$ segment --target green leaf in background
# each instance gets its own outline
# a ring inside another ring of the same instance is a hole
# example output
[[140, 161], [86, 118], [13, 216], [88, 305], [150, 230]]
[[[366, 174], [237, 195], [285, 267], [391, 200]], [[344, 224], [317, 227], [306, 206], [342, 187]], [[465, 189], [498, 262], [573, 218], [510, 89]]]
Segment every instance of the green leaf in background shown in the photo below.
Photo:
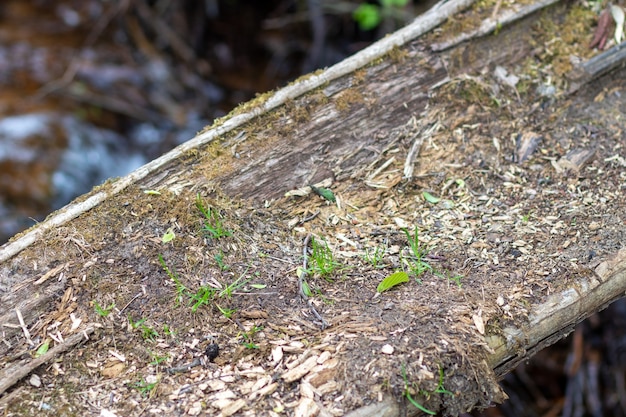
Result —
[[360, 30], [367, 31], [375, 28], [380, 24], [381, 18], [380, 12], [378, 6], [366, 3], [362, 3], [354, 10], [353, 15], [353, 19], [358, 23]]
[[150, 195], [160, 195], [162, 194], [158, 191], [154, 190], [144, 190], [144, 193]]
[[38, 348], [35, 354], [35, 357], [38, 357], [47, 353], [47, 352], [49, 348], [49, 341], [46, 341]]
[[400, 8], [405, 6], [408, 4], [408, 0], [381, 0], [381, 4], [385, 7], [390, 7], [394, 6]]
[[309, 286], [307, 282], [303, 280], [302, 283], [302, 291], [306, 297], [311, 297], [312, 295], [312, 293]]
[[335, 204], [336, 200], [336, 199], [333, 192], [329, 189], [321, 187], [316, 187], [312, 185], [310, 185], [311, 188], [314, 193]]
[[164, 235], [163, 234], [162, 241], [163, 243], [167, 243], [171, 241], [175, 238], [175, 234], [171, 227], [170, 227]]
[[425, 191], [422, 194], [425, 200], [430, 203], [435, 204], [439, 202], [440, 200], [440, 198], [435, 197], [431, 194]]
[[408, 281], [408, 273], [401, 271], [392, 274], [387, 277], [381, 281], [377, 288], [377, 293], [381, 293], [397, 285]]

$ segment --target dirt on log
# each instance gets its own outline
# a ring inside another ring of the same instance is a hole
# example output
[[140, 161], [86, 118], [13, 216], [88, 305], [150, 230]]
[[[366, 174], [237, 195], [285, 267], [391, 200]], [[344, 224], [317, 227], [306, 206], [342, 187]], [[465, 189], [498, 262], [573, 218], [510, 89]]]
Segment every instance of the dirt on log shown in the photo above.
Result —
[[469, 1], [449, 1], [425, 14], [410, 26], [340, 64], [246, 104], [187, 143], [124, 178], [109, 181], [0, 248], [0, 410], [11, 415], [33, 415], [45, 410], [61, 415], [294, 415], [388, 416], [439, 412], [450, 416], [506, 400], [497, 380], [522, 360], [568, 334], [576, 324], [626, 292], [624, 111], [624, 70], [607, 68], [615, 66], [615, 50], [602, 53], [589, 48], [596, 15], [583, 7], [546, 1], [520, 5], [471, 6]]

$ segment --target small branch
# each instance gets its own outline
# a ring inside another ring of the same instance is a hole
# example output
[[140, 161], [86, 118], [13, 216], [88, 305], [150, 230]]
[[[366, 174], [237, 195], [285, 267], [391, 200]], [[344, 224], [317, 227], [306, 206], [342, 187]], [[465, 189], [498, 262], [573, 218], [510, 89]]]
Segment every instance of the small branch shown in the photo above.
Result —
[[199, 358], [195, 358], [192, 362], [176, 367], [172, 367], [168, 369], [167, 368], [167, 373], [171, 375], [173, 374], [186, 372], [190, 370], [195, 367], [202, 365], [202, 360]]
[[568, 93], [573, 93], [586, 83], [597, 78], [602, 75], [623, 64], [626, 59], [626, 47], [623, 43], [613, 47], [608, 50], [601, 53], [582, 63], [577, 65], [567, 74], [567, 78], [571, 80], [571, 86]]
[[463, 33], [449, 40], [443, 42], [432, 44], [431, 49], [436, 52], [440, 52], [455, 46], [465, 41], [475, 38], [487, 35], [499, 29], [504, 26], [521, 19], [541, 9], [558, 2], [558, 0], [541, 0], [537, 2], [521, 8], [515, 8], [504, 10], [499, 16], [488, 18], [482, 21], [480, 27], [471, 31]]
[[0, 394], [4, 393], [7, 390], [41, 365], [50, 361], [60, 354], [70, 349], [84, 340], [88, 340], [88, 335], [94, 332], [94, 327], [89, 327], [79, 333], [74, 334], [69, 337], [62, 343], [57, 345], [44, 354], [22, 365], [16, 365], [4, 370], [4, 377], [0, 378]]
[[435, 122], [424, 132], [420, 134], [415, 139], [410, 150], [407, 155], [404, 166], [404, 177], [407, 179], [411, 179], [413, 176], [414, 168], [414, 164], [415, 160], [419, 154], [421, 147], [423, 143], [426, 138], [431, 136], [440, 126], [439, 122]]

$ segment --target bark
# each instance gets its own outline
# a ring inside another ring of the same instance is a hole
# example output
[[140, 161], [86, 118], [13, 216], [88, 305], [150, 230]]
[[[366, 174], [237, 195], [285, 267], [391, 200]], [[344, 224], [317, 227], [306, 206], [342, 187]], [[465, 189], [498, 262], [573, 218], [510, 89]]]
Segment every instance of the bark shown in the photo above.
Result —
[[[126, 177], [94, 191], [52, 215], [45, 221], [0, 248], [0, 323], [4, 340], [15, 341], [50, 311], [50, 305], [60, 302], [67, 289], [62, 269], [74, 260], [63, 259], [63, 253], [47, 254], [45, 241], [47, 234], [62, 226], [71, 227], [73, 220], [132, 186], [151, 189], [177, 181], [208, 182], [222, 190], [226, 195], [260, 202], [282, 197], [285, 193], [329, 178], [334, 182], [345, 182], [365, 174], [365, 168], [378, 161], [384, 150], [400, 137], [400, 129], [412, 116], [429, 110], [431, 90], [455, 78], [487, 68], [520, 62], [533, 51], [529, 36], [532, 17], [495, 36], [481, 37], [490, 33], [479, 30], [449, 42], [437, 44], [434, 51], [415, 40], [470, 4], [470, 1], [450, 1], [419, 19], [415, 23], [341, 63], [322, 72], [303, 78], [292, 85], [248, 105], [174, 150], [139, 169]], [[626, 292], [626, 249], [605, 256], [588, 274], [574, 277], [567, 285], [541, 303], [529, 307], [529, 316], [507, 324], [500, 334], [486, 337], [485, 342], [490, 348], [489, 365], [500, 378], [538, 351], [567, 335], [577, 323], [603, 308]], [[220, 171], [201, 178], [193, 177], [185, 165], [185, 157], [194, 151], [203, 152], [208, 143], [226, 136], [234, 140], [233, 154], [244, 148], [247, 152]], [[0, 357], [8, 358], [4, 372], [0, 373], [2, 392], [35, 367], [82, 339], [76, 338], [44, 358], [27, 360], [25, 364], [16, 364], [21, 352], [15, 352], [11, 341], [0, 345]], [[578, 90], [623, 59], [617, 48], [583, 63], [571, 72], [573, 90]], [[364, 415], [399, 415], [403, 408], [396, 398], [390, 396], [379, 403], [365, 406], [348, 414], [353, 417]], [[42, 264], [59, 266], [53, 275], [46, 276], [21, 263], [22, 252], [27, 249], [40, 257]], [[512, 22], [531, 13], [538, 13], [536, 8], [509, 9], [506, 16]], [[277, 128], [267, 129], [264, 117], [278, 117]], [[16, 312], [22, 313], [24, 325], [16, 325]], [[404, 47], [407, 53], [400, 54], [397, 47]], [[552, 2], [540, 2], [542, 7]]]

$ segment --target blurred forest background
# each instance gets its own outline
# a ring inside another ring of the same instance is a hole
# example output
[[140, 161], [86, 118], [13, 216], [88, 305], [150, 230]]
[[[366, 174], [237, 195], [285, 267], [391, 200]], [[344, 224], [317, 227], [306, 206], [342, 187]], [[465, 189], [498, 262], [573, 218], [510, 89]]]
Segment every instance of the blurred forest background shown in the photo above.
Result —
[[[301, 75], [334, 64], [402, 26], [433, 5], [435, 1], [385, 0], [63, 0], [3, 0], [0, 4], [0, 243], [110, 177], [122, 176], [194, 136], [196, 132], [256, 94], [278, 88]], [[626, 416], [625, 362], [626, 344], [626, 306], [622, 301], [581, 324], [572, 336], [536, 356], [530, 363], [520, 366], [502, 382], [511, 399], [506, 404], [475, 415], [494, 416]]]

